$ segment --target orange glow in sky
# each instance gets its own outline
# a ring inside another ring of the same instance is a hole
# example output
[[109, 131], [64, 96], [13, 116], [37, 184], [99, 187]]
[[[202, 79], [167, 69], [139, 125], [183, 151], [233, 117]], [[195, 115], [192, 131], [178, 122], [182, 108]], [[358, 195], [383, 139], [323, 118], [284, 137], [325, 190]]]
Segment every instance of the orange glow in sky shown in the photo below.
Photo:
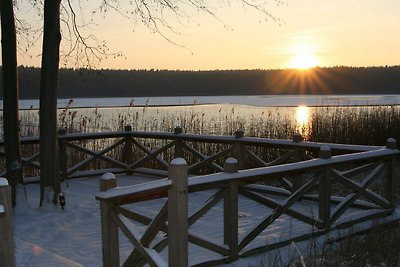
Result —
[[[110, 12], [104, 17], [100, 14], [94, 17], [95, 23], [88, 28], [100, 41], [105, 40], [111, 51], [123, 53], [122, 57], [104, 59], [93, 67], [116, 69], [170, 69], [193, 70], [237, 69], [309, 68], [315, 66], [379, 66], [400, 64], [400, 17], [398, 13], [400, 9], [400, 1], [352, 0], [329, 1], [307, 0], [285, 0], [283, 5], [277, 5], [272, 1], [266, 1], [266, 7], [272, 14], [280, 19], [280, 23], [263, 20], [263, 16], [248, 7], [244, 7], [239, 0], [226, 5], [226, 1], [206, 1], [211, 7], [218, 20], [211, 16], [194, 10], [188, 11], [188, 19], [183, 18], [179, 21], [167, 14], [166, 18], [170, 20], [177, 34], [165, 32], [168, 37], [179, 46], [167, 41], [158, 34], [152, 32], [138, 21], [135, 26], [133, 21], [126, 20], [120, 15]], [[41, 41], [29, 49], [28, 53], [19, 53], [18, 64], [30, 66], [40, 66]], [[79, 1], [83, 4], [82, 11], [90, 11], [96, 1]], [[21, 5], [19, 13], [26, 12]], [[61, 47], [68, 48], [64, 40]], [[77, 67], [69, 63], [65, 64], [69, 67]], [[59, 66], [64, 66], [65, 62], [61, 62]], [[90, 19], [90, 12], [85, 16]]]

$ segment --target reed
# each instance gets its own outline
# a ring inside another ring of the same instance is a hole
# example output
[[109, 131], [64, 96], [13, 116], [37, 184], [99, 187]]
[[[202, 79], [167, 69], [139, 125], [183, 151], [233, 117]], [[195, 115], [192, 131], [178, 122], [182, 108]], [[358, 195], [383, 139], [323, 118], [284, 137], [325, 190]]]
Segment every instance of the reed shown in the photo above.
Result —
[[[70, 132], [86, 132], [123, 130], [124, 126], [130, 124], [134, 131], [172, 131], [177, 126], [181, 126], [185, 132], [197, 134], [233, 135], [236, 130], [243, 129], [246, 136], [281, 139], [291, 139], [294, 132], [302, 132], [305, 140], [319, 142], [353, 144], [384, 145], [387, 138], [393, 137], [400, 141], [400, 106], [346, 107], [322, 107], [312, 108], [309, 121], [301, 126], [297, 125], [294, 113], [286, 108], [256, 108], [227, 105], [213, 105], [199, 106], [195, 105], [187, 107], [139, 107], [131, 106], [127, 108], [106, 108], [72, 109], [72, 99], [65, 109], [59, 111], [59, 128], [63, 128]], [[38, 135], [39, 131], [37, 110], [28, 110], [20, 112], [21, 136], [27, 136]]]
[[373, 107], [342, 107], [330, 108], [332, 107], [317, 108], [312, 117], [309, 124], [309, 133], [306, 139], [318, 142], [340, 143], [349, 144], [380, 145], [384, 145], [386, 140], [391, 137], [400, 140], [400, 106], [375, 106]]
[[358, 235], [349, 235], [336, 242], [323, 244], [322, 251], [316, 251], [316, 253], [311, 253], [306, 260], [306, 266], [312, 267], [325, 266], [349, 266], [353, 267], [376, 266], [400, 266], [400, 247], [398, 237], [400, 233], [400, 226], [399, 221], [384, 225], [377, 225], [368, 231]]
[[[384, 145], [386, 138], [393, 137], [400, 141], [400, 106], [352, 107], [322, 107], [310, 109], [311, 114], [308, 123], [299, 126], [296, 120], [294, 110], [287, 108], [260, 108], [244, 106], [224, 105], [200, 105], [169, 107], [150, 107], [146, 105], [141, 107], [132, 106], [125, 108], [98, 108], [76, 109], [72, 108], [73, 101], [71, 100], [65, 109], [59, 110], [58, 116], [59, 126], [69, 132], [79, 132], [112, 131], [123, 130], [125, 125], [131, 125], [133, 131], [163, 131], [172, 132], [176, 126], [181, 126], [184, 132], [196, 134], [231, 135], [239, 129], [244, 130], [246, 136], [279, 139], [291, 139], [294, 132], [302, 132], [304, 140], [319, 142], [353, 144]], [[33, 109], [20, 111], [21, 136], [33, 136], [39, 134], [39, 125], [38, 111]], [[219, 144], [192, 143], [188, 144], [206, 155], [210, 155], [224, 148]], [[79, 144], [93, 150], [100, 150], [110, 145], [115, 140], [107, 139], [102, 139]], [[147, 140], [140, 140], [148, 147], [154, 149], [165, 144], [165, 140]], [[85, 156], [81, 153], [75, 152], [68, 155], [70, 165], [78, 162]], [[23, 156], [31, 155], [39, 150], [37, 145], [23, 146]], [[119, 158], [120, 151], [117, 149], [107, 154], [112, 157]], [[90, 167], [105, 167], [104, 162], [95, 162]], [[174, 153], [165, 153], [165, 160], [171, 160]], [[255, 151], [259, 154], [272, 153], [269, 151]], [[136, 156], [140, 156], [141, 150], [135, 150]], [[38, 174], [34, 172], [29, 175]], [[271, 155], [272, 159], [276, 155]]]

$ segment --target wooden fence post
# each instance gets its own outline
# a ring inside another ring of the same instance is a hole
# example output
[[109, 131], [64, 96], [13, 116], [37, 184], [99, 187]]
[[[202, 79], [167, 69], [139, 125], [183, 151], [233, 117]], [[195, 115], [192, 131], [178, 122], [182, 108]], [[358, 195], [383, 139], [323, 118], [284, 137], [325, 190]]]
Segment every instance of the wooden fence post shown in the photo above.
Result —
[[180, 267], [188, 267], [188, 167], [186, 161], [182, 158], [175, 158], [170, 163], [168, 171], [168, 179], [172, 179], [172, 184], [168, 192], [168, 244], [169, 266]]
[[0, 178], [0, 265], [6, 267], [12, 267], [15, 265], [14, 252], [13, 229], [12, 228], [12, 218], [11, 189], [6, 178]]
[[[319, 185], [319, 217], [324, 223], [325, 228], [328, 228], [330, 225], [331, 211], [330, 213], [331, 203], [331, 182], [330, 171], [329, 167], [324, 167], [324, 172], [320, 180]], [[331, 150], [329, 146], [325, 145], [321, 147], [319, 153], [319, 158], [324, 159], [331, 159]]]
[[[100, 204], [101, 221], [102, 243], [103, 266], [108, 267], [115, 266], [119, 266], [119, 240], [118, 229], [117, 225], [113, 222], [112, 217], [112, 208], [114, 208], [114, 204], [105, 201], [101, 201]], [[113, 188], [117, 186], [115, 175], [111, 173], [106, 173], [101, 177], [99, 181], [99, 185], [100, 191], [106, 191], [111, 188]]]
[[117, 185], [117, 183], [115, 175], [112, 173], [106, 173], [102, 175], [99, 181], [99, 191], [103, 192], [109, 190], [107, 189], [115, 188]]
[[[183, 156], [183, 149], [182, 144], [180, 140], [175, 139], [175, 143], [174, 158], [182, 158]], [[183, 132], [181, 127], [180, 126], [176, 126], [173, 133], [177, 135], [182, 133]]]
[[[235, 144], [235, 158], [237, 159], [238, 163], [238, 168], [240, 169], [244, 169], [244, 152], [242, 148], [242, 144], [240, 142], [236, 141]], [[235, 138], [239, 139], [244, 137], [244, 131], [240, 129], [235, 132]]]
[[[292, 180], [293, 188], [292, 187], [293, 192], [297, 191], [304, 183], [304, 179], [303, 176], [300, 176], [296, 177]], [[301, 160], [301, 152], [299, 147], [295, 146], [293, 149], [293, 161], [296, 162], [300, 162]], [[293, 138], [293, 142], [295, 143], [299, 143], [303, 141], [303, 138], [301, 134], [299, 133], [294, 133]]]
[[[235, 260], [238, 259], [238, 196], [238, 187], [236, 182], [230, 182], [228, 186], [227, 191], [224, 198], [224, 243], [228, 245], [230, 250], [229, 252], [231, 260]], [[227, 158], [224, 164], [224, 173], [238, 173], [238, 161], [233, 158]]]
[[[66, 140], [62, 138], [59, 138], [58, 144], [59, 146], [59, 165], [61, 177], [61, 181], [63, 181], [66, 179], [67, 179], [68, 174], [67, 173], [67, 163], [68, 157], [67, 159], [66, 144]], [[67, 135], [66, 134], [66, 130], [64, 129], [59, 129], [58, 132], [59, 137]]]
[[[133, 136], [129, 135], [125, 137], [125, 144], [123, 148], [122, 154], [122, 158], [123, 162], [129, 165], [129, 164], [133, 162], [133, 156], [132, 137]], [[124, 129], [126, 133], [130, 134], [129, 133], [133, 130], [132, 129], [131, 125], [126, 125]], [[131, 174], [131, 170], [127, 170], [127, 174]]]
[[[387, 173], [385, 179], [385, 196], [387, 200], [388, 200], [390, 204], [390, 208], [394, 211], [396, 206], [396, 190], [397, 186], [396, 171], [396, 156], [393, 156], [389, 159], [389, 163], [387, 169]], [[386, 148], [391, 149], [397, 149], [397, 144], [395, 139], [393, 138], [389, 138], [386, 143]]]

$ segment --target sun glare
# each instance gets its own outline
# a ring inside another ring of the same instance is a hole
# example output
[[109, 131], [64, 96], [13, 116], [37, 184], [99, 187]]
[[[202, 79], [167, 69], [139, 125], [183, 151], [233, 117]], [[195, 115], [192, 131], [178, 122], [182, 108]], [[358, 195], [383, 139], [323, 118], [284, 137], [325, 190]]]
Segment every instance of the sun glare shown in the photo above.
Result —
[[310, 46], [297, 46], [292, 49], [292, 54], [293, 56], [288, 65], [289, 65], [290, 68], [301, 69], [307, 69], [315, 67], [319, 64], [319, 60], [315, 55], [314, 49]]
[[310, 108], [306, 106], [299, 106], [296, 108], [295, 115], [295, 120], [296, 124], [295, 126], [296, 132], [297, 132], [304, 136], [307, 135], [308, 135], [309, 130], [310, 116]]
[[308, 123], [309, 121], [310, 114], [309, 113], [309, 107], [305, 106], [298, 106], [296, 109], [296, 118], [297, 124], [301, 125], [302, 126]]

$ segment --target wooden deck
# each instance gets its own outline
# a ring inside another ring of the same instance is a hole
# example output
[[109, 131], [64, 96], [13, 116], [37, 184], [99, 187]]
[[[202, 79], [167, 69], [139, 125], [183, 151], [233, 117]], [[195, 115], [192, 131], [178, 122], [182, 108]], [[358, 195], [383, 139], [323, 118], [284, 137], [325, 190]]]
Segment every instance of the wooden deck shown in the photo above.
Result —
[[[345, 234], [398, 218], [397, 202], [398, 188], [398, 157], [400, 153], [395, 140], [390, 138], [384, 147], [317, 143], [303, 141], [300, 135], [294, 134], [292, 140], [280, 140], [246, 137], [240, 129], [232, 136], [215, 136], [184, 134], [179, 126], [171, 133], [134, 132], [127, 126], [125, 131], [104, 133], [59, 134], [60, 174], [56, 187], [49, 186], [41, 179], [25, 177], [24, 182], [28, 190], [29, 203], [39, 204], [39, 199], [51, 202], [54, 192], [60, 205], [63, 192], [67, 201], [65, 212], [51, 204], [49, 209], [23, 205], [24, 199], [17, 199], [15, 232], [17, 263], [38, 261], [37, 266], [50, 265], [43, 259], [64, 260], [66, 266], [130, 266], [142, 266], [148, 263], [152, 266], [212, 266], [225, 263], [236, 263], [291, 244], [314, 239]], [[38, 175], [38, 137], [22, 139], [28, 153], [21, 160], [24, 171], [32, 176]], [[136, 176], [119, 176], [118, 187], [99, 192], [99, 179], [94, 176], [111, 171], [115, 174], [136, 174]], [[258, 266], [259, 262], [247, 263], [241, 266]], [[95, 178], [75, 179], [88, 174]], [[52, 192], [47, 193], [38, 189], [45, 188]], [[152, 176], [145, 176], [150, 169]]]
[[[50, 204], [44, 209], [35, 207], [39, 200], [37, 185], [33, 184], [27, 186], [28, 202], [24, 201], [24, 196], [19, 196], [19, 204], [15, 210], [14, 221], [14, 233], [16, 245], [16, 266], [41, 266], [45, 265], [50, 266], [102, 266], [100, 214], [98, 202], [94, 197], [98, 190], [98, 178], [87, 178], [73, 180], [62, 184], [68, 200], [64, 211]], [[274, 247], [283, 247], [293, 241], [309, 238], [310, 234], [316, 236], [320, 234], [318, 229], [286, 215], [282, 215], [271, 225], [259, 235], [246, 247], [246, 251], [250, 251], [254, 248], [267, 245]], [[223, 200], [221, 200], [189, 228], [190, 235], [205, 238], [212, 243], [224, 246], [223, 205]], [[239, 243], [250, 230], [267, 216], [271, 214], [273, 210], [247, 198], [239, 196]], [[189, 248], [189, 266], [220, 259], [222, 255], [190, 243]], [[156, 216], [167, 199], [165, 198], [131, 204], [128, 208], [152, 219]], [[190, 194], [189, 199], [189, 216], [204, 205], [217, 190], [207, 190]], [[117, 176], [118, 186], [126, 186], [153, 181], [153, 177], [145, 176]], [[302, 201], [294, 204], [293, 208], [305, 213], [318, 215], [318, 206], [312, 201]], [[120, 257], [122, 263], [134, 248], [124, 236], [120, 234]], [[349, 216], [353, 217], [364, 210], [350, 209], [341, 220], [345, 220]], [[167, 263], [168, 250], [166, 246], [160, 254]], [[371, 226], [371, 222], [364, 223], [354, 230], [362, 230]], [[396, 213], [381, 222], [398, 219], [400, 214]], [[160, 232], [153, 242], [154, 244], [161, 240], [165, 234]], [[250, 257], [246, 262], [261, 263], [258, 258]], [[136, 222], [137, 229], [145, 230], [146, 226]], [[284, 201], [283, 197], [273, 196], [276, 201]], [[239, 266], [235, 262], [225, 266]]]

